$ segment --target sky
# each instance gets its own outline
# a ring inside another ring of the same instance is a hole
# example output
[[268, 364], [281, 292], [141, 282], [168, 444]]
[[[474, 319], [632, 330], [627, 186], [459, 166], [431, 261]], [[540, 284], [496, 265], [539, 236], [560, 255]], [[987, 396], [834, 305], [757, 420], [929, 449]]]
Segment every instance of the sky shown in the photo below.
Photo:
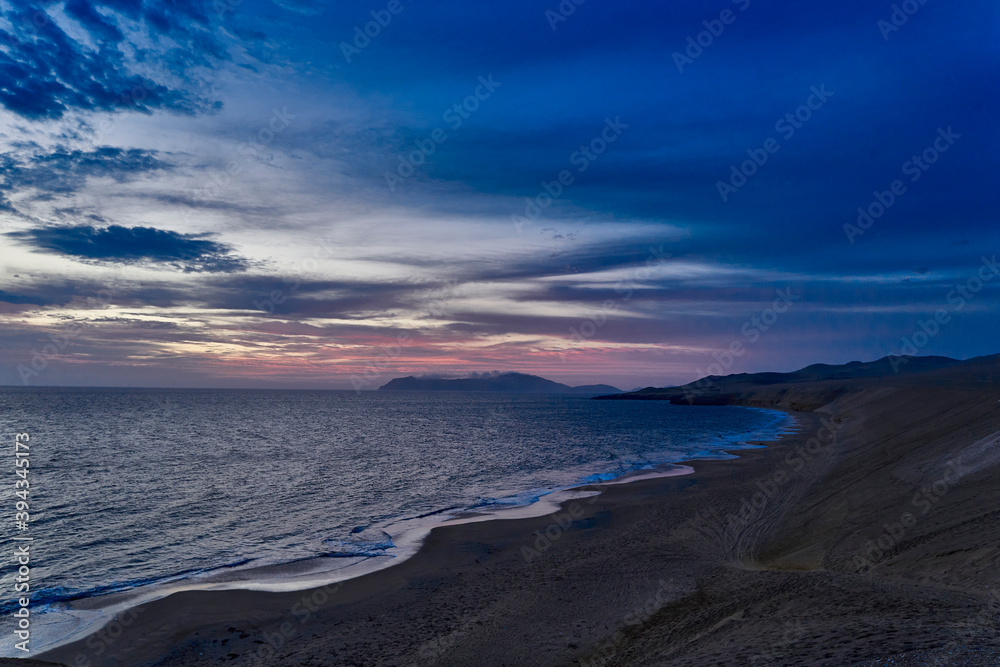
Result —
[[520, 371], [572, 384], [608, 383], [626, 389], [684, 383], [709, 374], [793, 369], [903, 354], [936, 354], [960, 358], [996, 353], [1000, 248], [997, 127], [1000, 5], [982, 0], [810, 3], [743, 0], [664, 2], [391, 0], [327, 3], [310, 0], [56, 0], [33, 3], [0, 2], [0, 385], [29, 385], [375, 389], [394, 377]]

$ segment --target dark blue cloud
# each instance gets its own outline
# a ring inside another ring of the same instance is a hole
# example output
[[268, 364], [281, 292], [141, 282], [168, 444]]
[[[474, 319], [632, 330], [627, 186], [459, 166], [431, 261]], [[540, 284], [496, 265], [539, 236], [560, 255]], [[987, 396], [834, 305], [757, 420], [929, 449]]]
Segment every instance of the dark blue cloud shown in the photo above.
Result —
[[47, 195], [72, 193], [77, 191], [91, 178], [110, 178], [121, 184], [147, 173], [172, 169], [171, 164], [163, 160], [157, 152], [140, 149], [126, 149], [109, 146], [101, 146], [89, 151], [60, 148], [52, 152], [20, 157], [10, 154], [0, 155], [0, 193], [34, 189]]
[[28, 295], [15, 294], [0, 289], [0, 302], [15, 304], [27, 304], [40, 306], [49, 305], [50, 301], [40, 297]]
[[124, 35], [119, 28], [97, 12], [93, 4], [84, 0], [71, 0], [65, 4], [65, 12], [87, 27], [90, 33], [104, 40], [115, 43], [119, 42], [124, 39]]
[[[993, 111], [999, 102], [1000, 53], [995, 47], [996, 5], [980, 0], [919, 4], [919, 11], [885, 40], [877, 23], [893, 14], [893, 1], [790, 5], [776, 0], [755, 0], [680, 73], [672, 57], [724, 10], [744, 3], [723, 1], [583, 3], [553, 31], [543, 13], [560, 3], [518, 1], [483, 6], [446, 0], [430, 5], [409, 4], [349, 65], [329, 43], [304, 46], [317, 61], [324, 52], [337, 81], [347, 81], [361, 92], [397, 100], [401, 120], [372, 146], [360, 147], [354, 164], [376, 181], [443, 123], [442, 112], [469, 94], [478, 76], [492, 73], [503, 84], [392, 194], [394, 203], [449, 207], [449, 199], [432, 195], [442, 182], [490, 195], [533, 197], [570, 164], [570, 153], [597, 136], [606, 117], [620, 116], [630, 129], [566, 189], [531, 230], [589, 215], [606, 221], [660, 220], [684, 227], [690, 234], [667, 245], [670, 252], [715, 263], [842, 280], [928, 268], [950, 274], [963, 269], [977, 250], [991, 256], [1000, 245], [994, 212], [1000, 208], [1000, 191], [992, 182], [1000, 167], [1000, 140]], [[963, 137], [922, 176], [865, 235], [850, 243], [842, 227], [901, 175], [902, 164], [924, 150], [948, 126]], [[716, 185], [771, 136], [780, 139], [780, 150], [726, 202], [722, 201]], [[775, 122], [805, 103], [812, 87], [824, 85], [835, 94], [790, 138], [775, 130]], [[939, 300], [935, 286], [921, 281], [908, 290], [879, 286], [879, 297], [897, 303]], [[324, 29], [347, 42], [365, 12], [329, 17]], [[843, 289], [830, 299], [864, 308], [869, 297], [864, 290]], [[553, 261], [553, 267], [590, 265], [573, 257]], [[607, 267], [615, 266], [617, 248], [608, 248]], [[524, 214], [520, 204], [494, 215]], [[817, 278], [814, 289], [830, 294], [830, 287]], [[970, 238], [973, 250], [955, 244]], [[377, 166], [368, 156], [385, 155]]]
[[[0, 54], [0, 104], [29, 119], [61, 118], [69, 109], [104, 111], [129, 109], [145, 113], [159, 108], [188, 114], [213, 110], [218, 103], [200, 97], [190, 85], [167, 85], [139, 74], [135, 65], [143, 62], [145, 72], [151, 67], [165, 67], [174, 75], [184, 76], [188, 66], [209, 64], [212, 59], [223, 59], [226, 52], [213, 31], [217, 28], [203, 2], [140, 3], [136, 2], [91, 2], [72, 0], [65, 5], [65, 13], [88, 33], [90, 44], [83, 43], [66, 34], [43, 4], [28, 4], [3, 12], [3, 16], [13, 27], [8, 31], [0, 30], [0, 39], [8, 48]], [[122, 17], [139, 22], [153, 35], [167, 38], [176, 45], [165, 54], [134, 44], [128, 49], [119, 48], [124, 38], [120, 22]], [[126, 58], [126, 52], [131, 52], [132, 61]]]
[[85, 261], [116, 264], [151, 264], [168, 266], [187, 272], [237, 272], [246, 270], [250, 264], [248, 260], [235, 255], [228, 246], [206, 239], [201, 235], [181, 234], [176, 232], [148, 227], [126, 227], [115, 225], [103, 228], [86, 225], [67, 227], [46, 227], [7, 233], [9, 237], [25, 242], [39, 249], [52, 251], [65, 256]]

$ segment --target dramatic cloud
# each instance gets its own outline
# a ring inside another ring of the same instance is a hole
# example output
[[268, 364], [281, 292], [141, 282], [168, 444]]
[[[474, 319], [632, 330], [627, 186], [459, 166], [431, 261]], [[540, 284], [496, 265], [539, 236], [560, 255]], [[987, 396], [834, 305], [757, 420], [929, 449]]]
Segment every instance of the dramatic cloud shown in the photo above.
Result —
[[8, 154], [0, 155], [0, 192], [16, 192], [33, 189], [46, 195], [71, 193], [77, 191], [91, 178], [109, 178], [119, 183], [126, 182], [146, 173], [170, 169], [170, 165], [166, 163], [152, 151], [137, 149], [125, 149], [109, 146], [102, 146], [90, 151], [59, 149], [54, 152], [18, 157]]
[[176, 268], [186, 272], [235, 272], [247, 270], [249, 263], [246, 259], [233, 255], [227, 246], [195, 236], [147, 227], [130, 228], [114, 225], [104, 228], [83, 225], [71, 227], [46, 227], [17, 232], [8, 232], [7, 236], [27, 242], [37, 248], [51, 251], [81, 260], [109, 263], [141, 264], [146, 263], [158, 264]]
[[[933, 316], [950, 317], [918, 352], [961, 357], [996, 352], [997, 276], [1000, 144], [995, 111], [1000, 63], [988, 0], [924, 3], [896, 27], [891, 2], [787, 3], [780, 0], [593, 3], [524, 0], [403, 2], [400, 10], [315, 0], [50, 0], [0, 4], [0, 381], [20, 383], [17, 367], [67, 322], [82, 329], [38, 383], [278, 384], [371, 389], [395, 375], [513, 370], [536, 372], [573, 385], [600, 382], [629, 387], [692, 380], [714, 363], [726, 371], [789, 370], [818, 361], [833, 363], [898, 354]], [[773, 310], [779, 290], [790, 307]]]
[[13, 294], [0, 290], [0, 302], [4, 302], [14, 304], [29, 304], [41, 306], [50, 303], [40, 297]]
[[[154, 109], [165, 109], [190, 114], [217, 108], [218, 104], [201, 97], [188, 86], [158, 82], [144, 75], [157, 60], [153, 51], [136, 45], [154, 36], [172, 43], [164, 63], [170, 75], [183, 75], [187, 65], [206, 64], [225, 55], [212, 34], [207, 13], [201, 3], [184, 2], [170, 3], [170, 12], [156, 3], [122, 2], [87, 2], [83, 0], [71, 0], [63, 6], [49, 3], [28, 5], [6, 10], [1, 17], [10, 27], [0, 31], [0, 103], [15, 113], [29, 119], [58, 119], [70, 110], [103, 111], [129, 109], [146, 113]], [[186, 51], [197, 55], [185, 62], [173, 54]], [[126, 44], [126, 28], [133, 39]]]

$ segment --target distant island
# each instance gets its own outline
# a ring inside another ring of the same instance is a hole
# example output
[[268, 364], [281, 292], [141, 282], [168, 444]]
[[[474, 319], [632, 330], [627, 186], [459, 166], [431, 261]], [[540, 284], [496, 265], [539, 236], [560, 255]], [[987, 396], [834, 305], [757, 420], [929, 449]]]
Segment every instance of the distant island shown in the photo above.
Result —
[[621, 389], [608, 385], [601, 384], [578, 386], [574, 387], [529, 374], [510, 372], [506, 373], [461, 379], [421, 378], [411, 376], [393, 379], [379, 388], [379, 391], [441, 391], [568, 394], [596, 395], [620, 393]]

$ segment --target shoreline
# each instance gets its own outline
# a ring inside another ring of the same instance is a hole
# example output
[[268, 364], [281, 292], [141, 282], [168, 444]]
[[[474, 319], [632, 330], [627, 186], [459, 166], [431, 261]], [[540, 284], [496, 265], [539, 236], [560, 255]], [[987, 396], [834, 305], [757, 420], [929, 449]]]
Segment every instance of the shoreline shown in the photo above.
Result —
[[[603, 497], [620, 489], [650, 485], [697, 475], [699, 469], [678, 463], [661, 464], [675, 468], [669, 471], [633, 470], [610, 480], [586, 483], [547, 493], [531, 504], [483, 512], [465, 512], [435, 524], [426, 530], [416, 550], [401, 561], [391, 561], [371, 571], [324, 583], [311, 588], [297, 587], [286, 591], [269, 590], [247, 586], [228, 588], [186, 587], [134, 604], [130, 603], [116, 607], [103, 626], [42, 651], [37, 658], [41, 660], [68, 660], [66, 664], [77, 662], [82, 655], [91, 664], [114, 664], [95, 661], [100, 655], [89, 656], [105, 646], [111, 646], [119, 633], [119, 627], [94, 642], [94, 638], [102, 635], [109, 624], [116, 623], [125, 631], [129, 621], [145, 614], [143, 610], [136, 614], [132, 609], [150, 607], [173, 607], [171, 598], [200, 594], [223, 596], [230, 594], [241, 597], [242, 593], [272, 596], [293, 597], [297, 594], [315, 594], [319, 591], [338, 590], [357, 583], [366, 589], [372, 582], [378, 588], [379, 579], [417, 559], [434, 561], [437, 555], [429, 550], [430, 539], [435, 533], [445, 530], [461, 530], [487, 531], [499, 524], [511, 524], [517, 531], [521, 525], [532, 524], [567, 511], [568, 504], [591, 505]], [[711, 464], [737, 464], [748, 455], [758, 455], [801, 431], [803, 415], [790, 410], [745, 406], [783, 413], [792, 419], [783, 424], [773, 440], [748, 439], [745, 443], [734, 442], [734, 449], [718, 450], [719, 457], [683, 459], [684, 463]], [[102, 598], [85, 598], [77, 601], [82, 609]], [[285, 610], [290, 612], [300, 599]], [[550, 528], [551, 521], [545, 521], [545, 529]], [[73, 654], [69, 659], [62, 657], [68, 653]]]
[[[740, 457], [733, 452], [744, 452], [765, 447], [797, 428], [796, 420], [788, 411], [746, 406], [735, 407], [783, 414], [782, 418], [744, 434], [735, 434], [722, 438], [723, 447], [713, 452], [697, 451], [689, 458], [655, 464], [644, 463], [615, 477], [597, 481], [581, 481], [570, 486], [536, 490], [541, 493], [527, 504], [495, 505], [478, 509], [472, 506], [452, 512], [441, 510], [428, 515], [398, 519], [381, 531], [409, 524], [405, 529], [388, 533], [394, 545], [385, 555], [358, 556], [359, 561], [338, 567], [324, 566], [350, 559], [338, 557], [319, 556], [286, 563], [278, 563], [238, 569], [220, 568], [188, 576], [166, 577], [164, 581], [63, 602], [48, 603], [61, 606], [58, 619], [50, 619], [50, 623], [67, 624], [77, 622], [76, 627], [62, 631], [59, 639], [51, 640], [40, 649], [39, 655], [55, 652], [67, 645], [82, 642], [99, 633], [110, 623], [133, 608], [156, 602], [175, 594], [194, 591], [220, 592], [247, 591], [274, 593], [295, 593], [337, 584], [378, 573], [401, 564], [418, 555], [431, 531], [442, 527], [484, 522], [532, 519], [557, 513], [565, 503], [601, 493], [605, 487], [690, 474], [695, 470], [684, 464], [692, 461], [733, 460]], [[766, 429], [773, 432], [773, 439], [764, 439], [760, 432]], [[610, 473], [595, 473], [589, 477], [600, 478]]]
[[[924, 664], [942, 658], [945, 664], [995, 665], [1000, 654], [1000, 602], [990, 594], [1000, 586], [994, 515], [1000, 488], [995, 471], [1000, 462], [1000, 366], [975, 375], [856, 381], [798, 387], [750, 387], [742, 398], [753, 406], [783, 409], [833, 395], [812, 412], [796, 413], [800, 427], [765, 448], [742, 450], [739, 459], [695, 462], [693, 474], [604, 486], [599, 496], [565, 502], [557, 512], [540, 517], [446, 525], [432, 530], [418, 554], [395, 567], [327, 587], [294, 593], [188, 591], [141, 606], [113, 630], [39, 655], [41, 659], [79, 665], [146, 664], [196, 666], [214, 664], [476, 665], [791, 664]], [[956, 456], [969, 463], [925, 515], [912, 508], [912, 494], [941, 480], [946, 460]], [[887, 543], [883, 526], [896, 535]]]

